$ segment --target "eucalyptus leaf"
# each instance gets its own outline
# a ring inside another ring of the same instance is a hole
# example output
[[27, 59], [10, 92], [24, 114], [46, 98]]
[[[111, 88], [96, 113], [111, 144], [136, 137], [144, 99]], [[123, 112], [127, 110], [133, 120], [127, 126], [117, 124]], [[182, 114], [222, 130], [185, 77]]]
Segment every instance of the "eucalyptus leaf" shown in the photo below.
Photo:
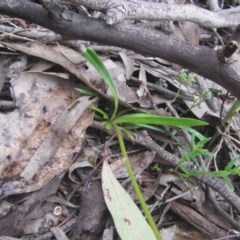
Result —
[[124, 189], [114, 176], [110, 167], [106, 160], [103, 164], [102, 175], [102, 185], [105, 201], [114, 221], [117, 230], [119, 235], [122, 240], [157, 240], [152, 230], [143, 216], [141, 212], [129, 195]]

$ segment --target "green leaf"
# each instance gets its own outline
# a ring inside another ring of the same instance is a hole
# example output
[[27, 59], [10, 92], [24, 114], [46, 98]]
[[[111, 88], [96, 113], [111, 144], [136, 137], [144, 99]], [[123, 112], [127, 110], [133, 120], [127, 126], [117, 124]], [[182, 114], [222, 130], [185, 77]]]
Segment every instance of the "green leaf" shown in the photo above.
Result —
[[225, 182], [229, 187], [230, 189], [234, 191], [234, 187], [230, 179], [226, 176], [225, 176], [223, 177], [222, 177]]
[[97, 96], [96, 92], [95, 92], [90, 89], [79, 88], [75, 88], [76, 91], [77, 89], [77, 91], [86, 95], [93, 96]]
[[214, 154], [210, 152], [206, 149], [196, 149], [198, 148], [195, 149], [189, 153], [189, 157], [192, 158], [199, 156], [212, 157], [214, 156]]
[[113, 96], [114, 102], [114, 110], [112, 116], [112, 118], [116, 115], [118, 107], [118, 94], [117, 89], [113, 80], [111, 76], [105, 66], [101, 59], [99, 58], [97, 54], [94, 50], [93, 48], [86, 48], [82, 53], [85, 58], [94, 66], [99, 73], [103, 79], [105, 83], [109, 88]]
[[239, 175], [240, 173], [240, 166], [238, 166], [230, 170], [229, 171], [231, 175]]
[[177, 77], [178, 76], [180, 83], [187, 84], [189, 85], [197, 81], [195, 79], [196, 74], [191, 72], [188, 73], [186, 70], [182, 70], [178, 73]]
[[139, 113], [134, 113], [132, 114], [128, 114], [120, 116], [115, 119], [114, 118], [114, 123], [118, 124], [121, 123], [127, 123], [146, 124], [158, 125], [177, 126], [193, 126], [206, 125], [207, 123], [202, 121], [188, 118], [184, 118], [166, 117], [151, 114]]
[[129, 129], [122, 128], [122, 130], [128, 137], [133, 143], [134, 141], [134, 137], [131, 131], [127, 130]]
[[230, 171], [228, 170], [232, 169], [236, 162], [236, 159], [235, 158], [230, 161], [228, 163], [225, 167], [224, 170], [226, 171]]
[[102, 117], [104, 120], [108, 120], [109, 118], [106, 112], [97, 107], [93, 106], [90, 107], [90, 108], [95, 111], [102, 115]]
[[206, 138], [204, 139], [199, 141], [196, 145], [197, 148], [203, 148], [206, 144], [208, 142], [210, 142], [208, 141], [212, 138]]
[[106, 160], [103, 164], [102, 177], [102, 185], [104, 196], [105, 201], [108, 208], [112, 216], [117, 230], [119, 235], [122, 240], [157, 240], [152, 230], [146, 221], [141, 212], [129, 195], [120, 184], [117, 180], [113, 174], [111, 169]]
[[204, 136], [200, 133], [194, 129], [191, 128], [186, 126], [187, 127], [183, 127], [181, 128], [189, 132], [189, 134], [190, 132], [192, 136], [196, 136], [199, 140], [204, 140], [205, 138], [205, 136]]
[[135, 123], [133, 124], [137, 127], [135, 128], [145, 128], [159, 132], [165, 134], [167, 134], [167, 131], [161, 128], [151, 125], [147, 124]]
[[230, 172], [221, 170], [217, 171], [206, 172], [207, 175], [209, 175], [217, 177], [221, 177], [222, 178], [227, 176], [230, 175]]

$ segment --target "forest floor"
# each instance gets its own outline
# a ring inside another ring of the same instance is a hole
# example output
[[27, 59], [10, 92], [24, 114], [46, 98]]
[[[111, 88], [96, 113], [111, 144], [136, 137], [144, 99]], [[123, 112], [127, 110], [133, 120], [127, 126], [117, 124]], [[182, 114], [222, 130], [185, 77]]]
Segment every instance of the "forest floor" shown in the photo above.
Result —
[[[0, 16], [0, 40], [2, 77], [5, 81], [0, 97], [0, 174], [0, 239], [74, 239], [101, 239], [106, 240], [119, 239], [114, 223], [105, 203], [102, 187], [102, 164], [107, 156], [112, 171], [117, 179], [136, 202], [138, 202], [132, 188], [117, 141], [112, 132], [107, 130], [96, 117], [90, 106], [95, 105], [109, 113], [112, 108], [111, 93], [93, 66], [82, 55], [78, 45], [90, 46], [96, 51], [115, 81], [118, 90], [121, 110], [135, 111], [139, 109], [159, 115], [199, 119], [209, 124], [205, 126], [186, 128], [165, 126], [149, 129], [142, 126], [132, 130], [134, 140], [126, 137], [126, 146], [136, 178], [164, 240], [191, 239], [239, 239], [240, 233], [239, 215], [232, 203], [226, 200], [225, 193], [211, 190], [211, 182], [218, 177], [223, 189], [228, 188], [236, 197], [240, 195], [239, 166], [240, 127], [239, 102], [222, 87], [177, 65], [158, 58], [146, 57], [129, 50], [79, 41], [57, 41], [58, 36], [50, 31], [16, 18]], [[178, 38], [188, 35], [190, 43], [204, 45], [215, 50], [232, 35], [232, 30], [224, 29], [216, 32], [200, 28], [196, 23], [174, 24], [172, 30]], [[88, 93], [91, 86], [97, 89], [102, 95], [89, 96], [79, 92], [76, 88], [85, 89]], [[188, 162], [196, 167], [191, 170], [182, 167]], [[225, 7], [234, 6], [233, 2], [225, 2]], [[208, 177], [210, 186], [205, 180], [198, 176]], [[173, 158], [178, 164], [171, 164]]]

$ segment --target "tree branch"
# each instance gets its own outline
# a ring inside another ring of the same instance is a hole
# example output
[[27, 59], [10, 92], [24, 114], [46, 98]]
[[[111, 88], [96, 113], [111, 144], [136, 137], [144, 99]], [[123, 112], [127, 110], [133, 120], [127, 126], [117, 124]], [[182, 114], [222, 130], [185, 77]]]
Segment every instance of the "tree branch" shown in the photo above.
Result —
[[189, 4], [184, 5], [174, 4], [159, 3], [142, 1], [141, 0], [135, 1], [121, 1], [119, 4], [119, 0], [70, 0], [70, 2], [88, 7], [92, 9], [101, 11], [105, 11], [107, 15], [106, 20], [108, 24], [115, 24], [125, 19], [131, 19], [158, 20], [181, 21], [189, 21], [194, 22], [204, 27], [209, 28], [231, 27], [235, 27], [239, 24], [240, 20], [240, 7], [238, 7], [238, 14], [233, 15], [227, 10], [220, 11], [214, 12]]
[[121, 23], [114, 25], [108, 25], [103, 21], [87, 17], [83, 15], [72, 12], [68, 10], [64, 10], [59, 14], [60, 18], [53, 20], [45, 9], [41, 5], [25, 0], [0, 0], [0, 13], [24, 19], [50, 29], [60, 34], [67, 39], [79, 39], [109, 45], [116, 46], [132, 50], [144, 55], [162, 58], [169, 61], [180, 65], [221, 85], [237, 97], [240, 98], [240, 81], [239, 60], [231, 64], [219, 63], [216, 52], [206, 47], [195, 47], [187, 43], [166, 35], [158, 31], [146, 29], [137, 26], [129, 25], [125, 23]]

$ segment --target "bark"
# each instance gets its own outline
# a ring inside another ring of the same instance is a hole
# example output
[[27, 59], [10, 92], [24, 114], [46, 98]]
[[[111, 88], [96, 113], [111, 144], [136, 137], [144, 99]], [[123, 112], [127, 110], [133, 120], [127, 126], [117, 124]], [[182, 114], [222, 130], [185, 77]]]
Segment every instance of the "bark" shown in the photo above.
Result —
[[220, 238], [224, 236], [226, 236], [227, 232], [217, 226], [206, 218], [189, 207], [185, 205], [178, 201], [174, 201], [171, 205], [171, 209], [172, 211], [197, 229], [204, 233], [209, 239], [216, 238]]
[[25, 0], [2, 0], [0, 3], [0, 14], [5, 14], [13, 17], [17, 17], [42, 26], [52, 30], [60, 34], [67, 39], [77, 39], [126, 48], [147, 56], [159, 57], [182, 66], [219, 84], [225, 88], [238, 98], [240, 97], [240, 83], [239, 54], [237, 61], [230, 64], [222, 63], [218, 61], [217, 53], [215, 51], [203, 46], [193, 46], [176, 38], [170, 37], [158, 31], [151, 30], [128, 24], [123, 22], [115, 25], [108, 25], [103, 21], [91, 18], [66, 10], [57, 9], [54, 16], [48, 13], [41, 5]]
[[[191, 4], [174, 4], [149, 2], [145, 1], [138, 0], [138, 1], [133, 0], [121, 1], [120, 4], [118, 0], [70, 0], [70, 2], [80, 5], [81, 4], [87, 7], [92, 9], [106, 12], [106, 22], [109, 24], [114, 24], [123, 20], [124, 19], [131, 19], [138, 20], [136, 19], [155, 20], [182, 21], [189, 21], [194, 22], [204, 27], [208, 28], [231, 27], [235, 27], [239, 24], [240, 18], [239, 11], [240, 13], [240, 7], [235, 8], [235, 11], [238, 11], [238, 14], [232, 12], [228, 10], [214, 12], [196, 6]], [[216, 11], [217, 9], [213, 9]]]

